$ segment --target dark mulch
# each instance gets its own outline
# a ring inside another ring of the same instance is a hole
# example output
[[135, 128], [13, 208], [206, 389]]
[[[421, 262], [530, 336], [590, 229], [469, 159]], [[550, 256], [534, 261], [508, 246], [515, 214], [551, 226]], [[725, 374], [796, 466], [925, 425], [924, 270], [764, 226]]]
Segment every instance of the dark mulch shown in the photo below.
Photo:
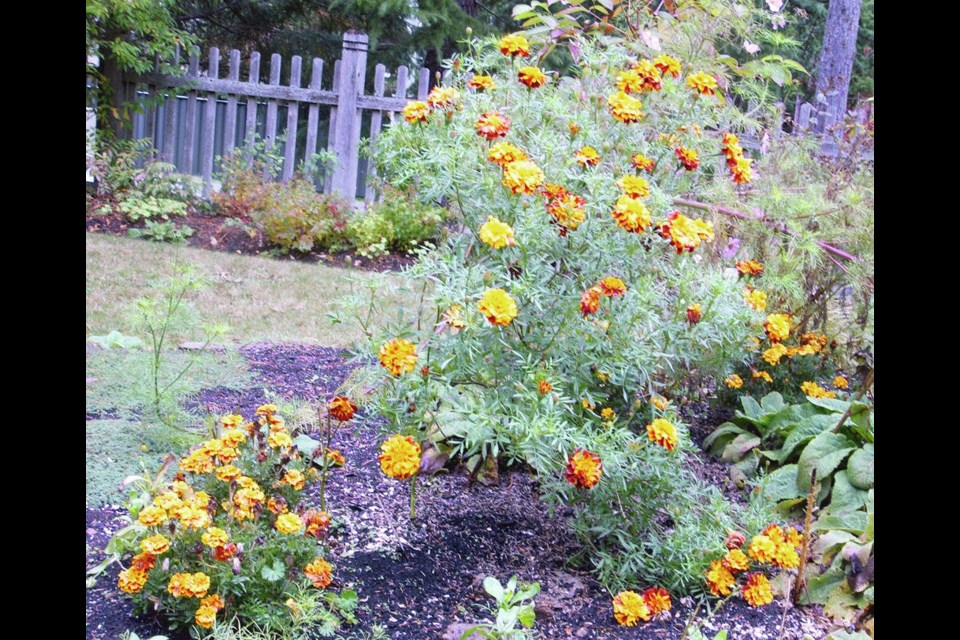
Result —
[[[360, 624], [347, 635], [358, 638], [375, 624], [385, 626], [394, 640], [430, 640], [451, 637], [457, 623], [470, 623], [489, 617], [485, 610], [491, 601], [480, 586], [484, 575], [494, 575], [504, 582], [512, 575], [541, 582], [536, 629], [545, 639], [678, 639], [693, 606], [690, 600], [675, 601], [674, 611], [662, 620], [632, 628], [619, 627], [613, 619], [610, 598], [586, 572], [565, 564], [580, 548], [566, 528], [562, 512], [551, 515], [538, 499], [536, 478], [522, 471], [501, 470], [499, 486], [470, 485], [464, 471], [456, 470], [419, 481], [416, 522], [408, 519], [409, 484], [386, 479], [376, 463], [382, 420], [359, 412], [353, 429], [339, 432], [334, 443], [347, 456], [347, 465], [336, 472], [328, 487], [328, 507], [337, 522], [329, 540], [338, 587], [352, 586], [361, 598]], [[283, 395], [315, 399], [328, 397], [350, 371], [337, 349], [284, 345], [251, 345], [242, 350], [257, 378], [249, 391], [207, 390], [200, 395], [197, 406], [219, 413], [239, 410], [248, 414], [264, 401], [264, 387]], [[775, 606], [754, 610], [734, 598], [709, 623], [713, 629], [728, 627], [734, 640], [799, 639], [806, 633], [822, 637], [824, 625], [810, 610], [788, 610], [781, 635], [782, 608]], [[145, 637], [161, 629], [155, 620], [131, 620], [131, 607], [115, 587], [118, 570], [114, 566], [87, 594], [87, 640], [114, 639], [127, 627]], [[87, 510], [87, 567], [98, 562], [110, 533], [119, 527], [120, 508]], [[719, 463], [706, 461], [692, 468], [710, 478], [721, 475]], [[305, 499], [315, 505], [317, 487]]]
[[[389, 254], [373, 260], [348, 251], [331, 253], [317, 252], [297, 253], [282, 255], [268, 245], [262, 233], [249, 217], [229, 217], [194, 211], [190, 211], [186, 216], [174, 218], [177, 225], [186, 225], [194, 229], [194, 234], [187, 239], [187, 244], [194, 247], [247, 255], [261, 255], [286, 260], [319, 263], [337, 267], [352, 267], [373, 271], [399, 271], [415, 262], [413, 256], [402, 254]], [[86, 215], [86, 231], [127, 237], [128, 229], [145, 227], [144, 222], [130, 223], [124, 216], [110, 213], [106, 214], [99, 212]], [[109, 210], [104, 206], [97, 211]]]

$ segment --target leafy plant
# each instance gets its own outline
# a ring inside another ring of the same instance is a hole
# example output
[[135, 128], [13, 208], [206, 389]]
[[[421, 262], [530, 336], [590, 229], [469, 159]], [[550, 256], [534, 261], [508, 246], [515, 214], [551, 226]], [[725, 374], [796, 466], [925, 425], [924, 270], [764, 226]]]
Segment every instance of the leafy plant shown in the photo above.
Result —
[[[139, 635], [134, 632], [129, 630], [125, 630], [123, 634], [120, 636], [119, 640], [140, 640]], [[144, 640], [168, 640], [168, 636], [156, 635], [151, 637]]]
[[134, 336], [127, 336], [121, 333], [117, 330], [113, 330], [109, 334], [102, 336], [96, 336], [92, 335], [86, 339], [89, 342], [98, 345], [105, 349], [111, 349], [115, 348], [122, 349], [137, 349], [144, 346], [143, 340]]
[[162, 221], [146, 220], [144, 228], [134, 228], [128, 229], [128, 236], [134, 238], [144, 238], [158, 242], [181, 242], [194, 234], [193, 228], [187, 225], [178, 225], [170, 221]]
[[446, 215], [446, 210], [441, 207], [420, 203], [415, 200], [411, 189], [404, 191], [387, 186], [382, 191], [382, 200], [370, 205], [365, 211], [355, 213], [349, 220], [346, 231], [347, 237], [359, 254], [372, 259], [386, 254], [389, 249], [395, 252], [407, 252], [423, 242], [435, 238]]
[[137, 222], [141, 220], [153, 221], [158, 218], [168, 222], [170, 216], [182, 216], [187, 214], [187, 208], [185, 203], [165, 198], [159, 198], [152, 196], [146, 196], [142, 198], [127, 198], [120, 203], [119, 208], [131, 222]]
[[[518, 583], [518, 576], [512, 576], [505, 587], [494, 576], [487, 576], [482, 583], [485, 591], [493, 597], [496, 603], [491, 610], [496, 616], [492, 623], [479, 624], [469, 628], [461, 636], [461, 640], [471, 638], [475, 634], [491, 640], [525, 640], [532, 637], [528, 629], [532, 628], [535, 621], [534, 598], [540, 590], [539, 583], [526, 584]], [[522, 627], [518, 628], [518, 622]]]

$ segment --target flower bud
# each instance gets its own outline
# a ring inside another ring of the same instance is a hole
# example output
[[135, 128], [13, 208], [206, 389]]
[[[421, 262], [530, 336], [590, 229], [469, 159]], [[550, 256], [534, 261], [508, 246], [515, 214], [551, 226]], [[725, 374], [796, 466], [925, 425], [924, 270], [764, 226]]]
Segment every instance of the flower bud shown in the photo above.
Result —
[[241, 571], [241, 565], [239, 557], [234, 557], [233, 561], [232, 568], [234, 575], [239, 575]]
[[468, 36], [472, 35], [473, 32], [472, 27], [467, 26], [465, 31]]
[[170, 563], [170, 559], [169, 558], [165, 558], [161, 566], [162, 570], [165, 572], [169, 570]]

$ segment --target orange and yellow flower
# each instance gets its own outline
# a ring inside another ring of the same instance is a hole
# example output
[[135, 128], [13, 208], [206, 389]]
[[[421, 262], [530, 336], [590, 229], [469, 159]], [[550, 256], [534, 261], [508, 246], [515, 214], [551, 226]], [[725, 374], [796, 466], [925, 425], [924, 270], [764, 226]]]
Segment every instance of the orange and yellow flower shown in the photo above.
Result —
[[494, 163], [502, 168], [513, 162], [528, 159], [527, 154], [511, 143], [506, 141], [501, 141], [492, 145], [489, 150], [487, 157], [489, 161]]
[[270, 448], [277, 449], [288, 449], [294, 444], [290, 435], [285, 429], [280, 431], [271, 432], [267, 439], [267, 443]]
[[622, 626], [634, 626], [640, 621], [648, 621], [652, 618], [653, 614], [649, 606], [643, 596], [633, 591], [628, 590], [619, 592], [612, 600], [615, 620]]
[[715, 237], [712, 223], [701, 219], [695, 219], [689, 218], [675, 210], [668, 217], [667, 221], [660, 225], [660, 233], [662, 237], [669, 239], [679, 255], [685, 250], [691, 252], [704, 241], [712, 241]]
[[280, 483], [291, 487], [296, 490], [302, 490], [305, 486], [306, 482], [306, 478], [303, 472], [297, 469], [287, 469], [283, 477], [280, 481]]
[[507, 164], [504, 168], [504, 175], [502, 180], [502, 184], [507, 187], [515, 194], [524, 194], [531, 195], [536, 193], [539, 187], [543, 184], [545, 176], [542, 170], [533, 162], [529, 160], [519, 160]]
[[723, 380], [729, 389], [740, 389], [744, 383], [742, 379], [739, 375], [735, 374], [730, 374]]
[[695, 303], [688, 306], [686, 310], [686, 315], [688, 323], [693, 324], [699, 323], [702, 318], [702, 311], [700, 303]]
[[332, 566], [323, 558], [319, 557], [304, 567], [304, 573], [311, 582], [315, 588], [322, 589], [327, 587], [332, 581]]
[[582, 295], [580, 301], [580, 309], [583, 316], [585, 317], [594, 313], [598, 310], [601, 296], [603, 295], [603, 289], [598, 286], [593, 286], [586, 290]]
[[331, 521], [329, 514], [324, 511], [317, 511], [309, 510], [304, 513], [303, 519], [305, 523], [305, 535], [319, 539], [324, 532], [329, 528]]
[[192, 597], [201, 598], [205, 596], [210, 586], [210, 577], [200, 571], [192, 574], [188, 573], [176, 573], [172, 575], [168, 583], [167, 591], [175, 597]]
[[718, 86], [716, 78], [711, 75], [701, 72], [690, 74], [687, 79], [686, 86], [692, 89], [700, 95], [714, 95]]
[[511, 226], [503, 222], [491, 215], [481, 227], [479, 234], [479, 239], [494, 249], [501, 249], [505, 247], [515, 245], [514, 232]]
[[409, 101], [403, 109], [403, 114], [406, 121], [410, 123], [422, 122], [426, 121], [430, 111], [430, 109], [427, 103], [423, 101]]
[[197, 625], [202, 628], [209, 629], [213, 627], [217, 610], [213, 607], [205, 605], [202, 605], [196, 610], [194, 619]]
[[166, 510], [159, 506], [155, 505], [151, 505], [142, 509], [138, 516], [138, 522], [148, 527], [153, 526], [158, 526], [166, 522], [169, 518]]
[[606, 421], [615, 421], [617, 416], [613, 409], [609, 407], [606, 407], [601, 410], [600, 414], [602, 419]]
[[167, 551], [170, 546], [169, 540], [164, 536], [160, 534], [157, 534], [141, 540], [140, 547], [141, 551], [155, 555], [159, 555]]
[[776, 343], [764, 351], [762, 355], [763, 359], [768, 362], [772, 366], [776, 366], [782, 357], [786, 355], [788, 351], [787, 347], [780, 343]]
[[356, 404], [350, 401], [349, 397], [341, 396], [335, 396], [330, 402], [328, 406], [328, 411], [331, 416], [341, 422], [347, 422], [351, 420], [358, 408]]
[[586, 217], [586, 200], [582, 197], [565, 191], [562, 194], [549, 200], [546, 205], [546, 210], [553, 218], [553, 222], [560, 226], [560, 235], [565, 237], [567, 230], [576, 230]]
[[847, 389], [849, 385], [847, 379], [841, 375], [837, 375], [832, 381], [832, 386], [838, 389]]
[[749, 560], [745, 553], [740, 548], [736, 548], [728, 551], [723, 558], [722, 561], [723, 566], [728, 569], [731, 573], [735, 573], [747, 570], [749, 567]]
[[129, 568], [120, 572], [118, 579], [118, 588], [122, 591], [129, 594], [135, 594], [140, 592], [145, 585], [148, 577], [147, 573], [133, 568]]
[[662, 75], [654, 62], [647, 59], [642, 59], [633, 64], [631, 71], [639, 77], [639, 91], [652, 91], [650, 92], [660, 91], [662, 87], [661, 79]]
[[806, 381], [801, 384], [801, 390], [806, 396], [816, 398], [835, 398], [837, 397], [835, 392], [826, 390], [817, 383], [812, 381]]
[[624, 294], [626, 291], [626, 287], [624, 283], [620, 278], [612, 276], [607, 276], [599, 281], [598, 285], [605, 296], [618, 296]]
[[334, 466], [340, 467], [344, 465], [346, 461], [344, 456], [339, 450], [333, 449], [325, 449], [325, 458]]
[[673, 424], [664, 418], [657, 418], [651, 423], [646, 426], [649, 440], [663, 447], [669, 451], [674, 450], [677, 444], [677, 436], [675, 428]]
[[660, 72], [663, 77], [670, 75], [676, 78], [680, 76], [681, 72], [681, 64], [679, 60], [667, 54], [661, 54], [653, 59], [653, 63]]
[[499, 46], [500, 52], [504, 55], [514, 57], [518, 56], [523, 57], [529, 56], [529, 44], [527, 40], [523, 35], [515, 34], [509, 34], [502, 37], [499, 42]]
[[645, 198], [650, 196], [650, 187], [648, 181], [642, 177], [630, 175], [626, 175], [617, 180], [617, 185], [625, 195], [636, 198]]
[[612, 116], [617, 120], [626, 123], [632, 123], [639, 122], [643, 116], [642, 107], [642, 102], [623, 91], [619, 91], [608, 96], [608, 105]]
[[545, 395], [549, 393], [553, 388], [549, 381], [545, 380], [540, 380], [538, 383], [538, 391], [540, 395]]
[[638, 171], [645, 171], [649, 173], [653, 171], [656, 163], [650, 158], [641, 153], [638, 153], [631, 157], [631, 162]]
[[651, 213], [641, 199], [632, 197], [628, 195], [621, 195], [617, 200], [614, 208], [611, 214], [618, 226], [632, 233], [639, 233], [644, 231], [651, 223]]
[[748, 550], [749, 557], [761, 563], [772, 563], [777, 547], [777, 543], [767, 535], [763, 534], [758, 534], [752, 538]]
[[668, 410], [670, 406], [670, 400], [662, 396], [658, 395], [654, 395], [651, 399], [651, 404], [659, 411], [663, 412]]
[[749, 574], [747, 581], [742, 587], [742, 593], [744, 598], [750, 606], [755, 607], [766, 605], [773, 601], [773, 595], [772, 588], [766, 576], [759, 573]]
[[743, 295], [746, 302], [754, 309], [761, 312], [766, 309], [767, 297], [765, 292], [748, 286], [744, 291]]
[[498, 326], [507, 326], [518, 316], [518, 309], [516, 303], [504, 289], [497, 288], [495, 289], [487, 289], [478, 303], [478, 308], [491, 324]]
[[495, 88], [494, 79], [488, 75], [474, 75], [468, 83], [468, 87], [479, 91], [492, 90]]
[[772, 383], [773, 382], [772, 378], [768, 372], [760, 370], [761, 371], [754, 370], [752, 373], [752, 379], [761, 379], [768, 383]]
[[631, 93], [638, 93], [642, 92], [644, 83], [643, 79], [635, 70], [629, 70], [618, 73], [615, 84], [618, 90], [628, 94]]
[[725, 596], [730, 594], [735, 583], [735, 577], [723, 564], [721, 560], [713, 560], [706, 575], [706, 582], [711, 593], [717, 596]]
[[405, 339], [399, 338], [393, 338], [381, 346], [379, 352], [379, 359], [382, 366], [393, 376], [398, 377], [404, 373], [413, 371], [417, 363], [416, 347], [413, 343]]
[[688, 171], [692, 171], [697, 169], [699, 165], [699, 153], [695, 150], [686, 148], [681, 146], [675, 149], [675, 154], [683, 167]]
[[770, 343], [780, 342], [789, 338], [791, 322], [791, 315], [783, 313], [768, 314], [763, 325]]
[[518, 81], [531, 89], [543, 86], [546, 82], [546, 77], [542, 70], [535, 66], [526, 66], [518, 69]]
[[651, 587], [644, 591], [643, 598], [651, 612], [651, 616], [655, 616], [662, 612], [669, 611], [673, 605], [668, 591], [659, 587]]
[[490, 141], [494, 140], [499, 137], [504, 137], [509, 131], [511, 122], [507, 116], [496, 111], [490, 111], [482, 114], [475, 123], [474, 127], [478, 135]]
[[296, 534], [303, 530], [304, 526], [300, 517], [295, 513], [285, 513], [278, 516], [275, 525], [275, 529], [280, 533], [288, 535]]
[[441, 325], [444, 324], [452, 329], [463, 329], [466, 325], [462, 315], [463, 308], [461, 304], [452, 304], [443, 314], [441, 320]]
[[459, 102], [460, 96], [459, 92], [454, 87], [447, 87], [435, 86], [429, 93], [427, 97], [427, 103], [430, 109], [448, 109], [455, 106]]
[[229, 538], [226, 531], [218, 527], [210, 527], [202, 534], [201, 539], [202, 543], [206, 546], [212, 548], [223, 546], [229, 542]]
[[406, 480], [418, 472], [421, 461], [421, 446], [410, 436], [404, 436], [397, 434], [387, 439], [381, 446], [381, 454], [377, 457], [382, 470], [385, 475], [398, 480]]
[[737, 261], [735, 264], [736, 268], [741, 275], [761, 276], [764, 271], [764, 265], [756, 260], [747, 260], [745, 261]]
[[599, 455], [578, 447], [568, 459], [565, 475], [567, 481], [579, 489], [590, 489], [598, 483], [602, 474], [602, 462]]
[[599, 154], [595, 148], [591, 146], [584, 146], [574, 153], [574, 157], [579, 164], [584, 167], [597, 165], [600, 160]]

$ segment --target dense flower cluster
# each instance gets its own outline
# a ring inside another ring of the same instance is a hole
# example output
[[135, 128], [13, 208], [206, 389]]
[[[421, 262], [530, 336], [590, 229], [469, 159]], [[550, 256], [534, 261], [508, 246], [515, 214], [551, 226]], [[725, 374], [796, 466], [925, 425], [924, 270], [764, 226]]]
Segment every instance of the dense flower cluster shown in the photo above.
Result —
[[580, 489], [590, 489], [599, 482], [603, 469], [601, 459], [597, 454], [578, 448], [572, 453], [568, 459], [565, 475], [566, 481]]
[[742, 379], [739, 375], [735, 374], [731, 374], [726, 377], [724, 381], [728, 388], [733, 389], [740, 389], [744, 383]]
[[[725, 157], [729, 169], [734, 183], [739, 184], [745, 184], [750, 182], [752, 178], [751, 160], [744, 157], [742, 147], [737, 136], [731, 133], [724, 133], [722, 140], [722, 152]], [[762, 274], [762, 265], [759, 270]]]
[[506, 136], [509, 131], [511, 122], [509, 118], [503, 114], [495, 111], [488, 111], [479, 116], [474, 126], [476, 133], [489, 141], [495, 140], [496, 138]]
[[686, 250], [691, 252], [698, 247], [704, 241], [713, 241], [715, 236], [712, 222], [689, 218], [675, 210], [670, 214], [665, 222], [660, 225], [660, 232], [661, 236], [671, 241], [678, 254]]
[[745, 536], [736, 532], [729, 536], [726, 545], [729, 549], [722, 558], [712, 561], [705, 577], [708, 588], [715, 596], [726, 596], [731, 594], [740, 573], [746, 579], [739, 589], [744, 598], [750, 606], [756, 607], [768, 604], [773, 600], [772, 588], [767, 576], [761, 572], [743, 573], [749, 571], [752, 560], [762, 566], [767, 565], [782, 569], [796, 569], [799, 565], [798, 551], [802, 545], [802, 536], [792, 527], [783, 528], [775, 524], [771, 524], [760, 533], [752, 538], [746, 554], [740, 548], [745, 541]]
[[801, 390], [804, 395], [815, 398], [835, 398], [837, 397], [835, 392], [826, 390], [817, 383], [812, 381], [806, 381], [801, 384]]
[[406, 372], [413, 371], [417, 363], [416, 347], [413, 343], [405, 339], [399, 338], [394, 338], [381, 345], [379, 352], [379, 357], [381, 365], [393, 376], [399, 376]]

